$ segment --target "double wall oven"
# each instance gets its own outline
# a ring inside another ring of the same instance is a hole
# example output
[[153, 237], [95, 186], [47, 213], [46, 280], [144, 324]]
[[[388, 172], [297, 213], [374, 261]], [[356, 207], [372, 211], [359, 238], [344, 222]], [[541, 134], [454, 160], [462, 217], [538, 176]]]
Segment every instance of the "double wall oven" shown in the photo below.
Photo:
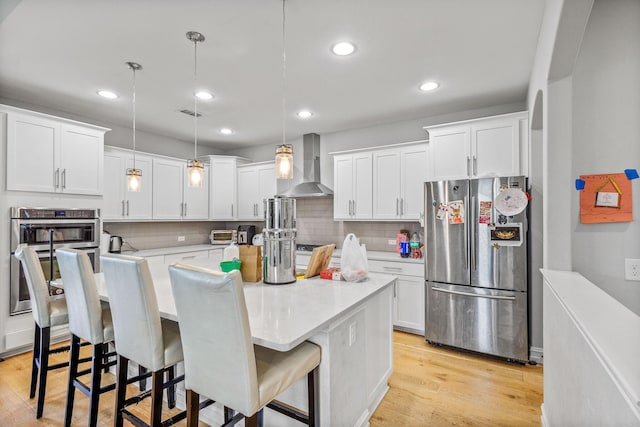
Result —
[[19, 244], [26, 244], [33, 248], [38, 255], [51, 295], [58, 295], [61, 299], [63, 290], [50, 286], [50, 281], [60, 278], [60, 274], [55, 255], [55, 250], [61, 248], [71, 248], [86, 251], [91, 261], [95, 272], [99, 270], [100, 211], [96, 209], [71, 209], [27, 208], [11, 208], [11, 234], [10, 241], [11, 245], [10, 280], [10, 314], [13, 315], [29, 311], [32, 307], [25, 275], [19, 260], [15, 256], [15, 251]]

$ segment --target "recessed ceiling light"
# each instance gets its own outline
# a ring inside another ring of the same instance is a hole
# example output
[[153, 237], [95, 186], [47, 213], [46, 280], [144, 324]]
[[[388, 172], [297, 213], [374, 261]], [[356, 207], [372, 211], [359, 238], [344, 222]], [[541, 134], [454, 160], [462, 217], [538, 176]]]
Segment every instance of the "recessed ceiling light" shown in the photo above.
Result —
[[332, 50], [333, 53], [340, 56], [346, 56], [352, 54], [355, 50], [355, 45], [349, 42], [340, 42], [333, 45]]
[[227, 128], [222, 128], [221, 130], [220, 128], [220, 133], [225, 135], [229, 135], [233, 133], [233, 131], [231, 129]]
[[118, 95], [115, 93], [111, 91], [107, 90], [100, 90], [96, 93], [99, 95], [105, 98], [110, 99], [114, 99], [118, 98]]
[[434, 81], [429, 81], [420, 85], [420, 90], [425, 91], [431, 91], [436, 89], [439, 87], [439, 83], [438, 83]]
[[206, 100], [211, 100], [213, 97], [214, 96], [210, 93], [206, 91], [200, 91], [195, 94], [199, 99]]
[[298, 117], [303, 118], [308, 118], [312, 116], [313, 114], [313, 113], [307, 110], [302, 110], [297, 113], [297, 115]]

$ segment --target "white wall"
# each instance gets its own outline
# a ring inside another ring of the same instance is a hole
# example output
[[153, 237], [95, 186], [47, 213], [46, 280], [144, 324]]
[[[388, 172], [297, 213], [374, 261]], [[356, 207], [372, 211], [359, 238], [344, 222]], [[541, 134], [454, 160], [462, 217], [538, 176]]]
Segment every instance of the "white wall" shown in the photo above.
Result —
[[[640, 169], [640, 0], [596, 0], [573, 72], [573, 145], [571, 154], [573, 175], [619, 173], [628, 168]], [[640, 314], [640, 282], [624, 281], [624, 258], [640, 258], [640, 179], [632, 180], [634, 221], [625, 223], [581, 224], [579, 220], [579, 192], [571, 191], [572, 244], [571, 261], [574, 270], [579, 272], [633, 311]], [[621, 197], [631, 197], [630, 193]]]

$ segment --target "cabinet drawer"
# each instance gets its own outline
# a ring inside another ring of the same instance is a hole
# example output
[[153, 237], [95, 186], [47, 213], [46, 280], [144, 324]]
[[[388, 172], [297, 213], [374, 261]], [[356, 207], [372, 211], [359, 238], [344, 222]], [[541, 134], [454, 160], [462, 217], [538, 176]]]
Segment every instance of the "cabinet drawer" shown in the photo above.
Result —
[[194, 251], [192, 252], [187, 252], [175, 254], [165, 255], [165, 264], [169, 265], [178, 262], [187, 262], [191, 260], [198, 259], [209, 259], [209, 251]]
[[398, 275], [402, 275], [422, 277], [424, 276], [424, 265], [422, 264], [399, 262], [373, 260], [369, 260], [368, 264], [370, 272], [384, 273]]

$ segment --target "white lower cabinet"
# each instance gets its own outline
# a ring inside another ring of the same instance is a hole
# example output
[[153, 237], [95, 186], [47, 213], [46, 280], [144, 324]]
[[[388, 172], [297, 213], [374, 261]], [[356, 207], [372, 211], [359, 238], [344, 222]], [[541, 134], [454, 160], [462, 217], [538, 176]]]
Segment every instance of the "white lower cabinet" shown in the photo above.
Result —
[[392, 274], [399, 278], [393, 288], [393, 323], [395, 328], [409, 332], [416, 333], [423, 335], [425, 324], [425, 306], [424, 291], [425, 287], [424, 278], [424, 267], [422, 263], [369, 260], [369, 271], [374, 272]]

